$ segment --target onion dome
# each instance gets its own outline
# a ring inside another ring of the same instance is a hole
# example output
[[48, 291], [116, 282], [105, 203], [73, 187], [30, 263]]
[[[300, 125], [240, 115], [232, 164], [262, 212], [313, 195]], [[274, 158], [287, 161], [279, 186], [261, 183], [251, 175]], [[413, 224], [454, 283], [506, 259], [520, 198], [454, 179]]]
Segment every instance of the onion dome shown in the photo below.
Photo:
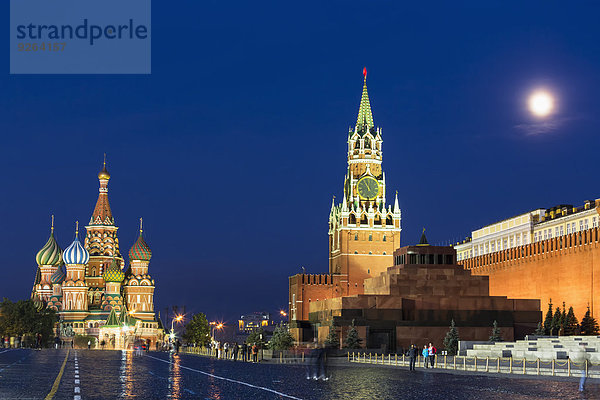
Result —
[[131, 248], [129, 252], [129, 257], [130, 261], [133, 260], [149, 261], [152, 255], [152, 253], [149, 247], [145, 241], [142, 234], [142, 220], [140, 217], [140, 234], [137, 240]]
[[52, 216], [52, 220], [51, 233], [49, 239], [36, 256], [36, 261], [38, 265], [56, 265], [60, 263], [61, 259], [61, 250], [59, 246], [54, 237], [54, 216]]
[[103, 272], [102, 276], [105, 282], [122, 282], [125, 277], [125, 275], [118, 265], [115, 258], [113, 256], [113, 260], [110, 266]]
[[[77, 230], [75, 239], [70, 246], [67, 247], [63, 253], [63, 258], [64, 262], [68, 265], [79, 264], [87, 264], [89, 260], [89, 252], [86, 250], [78, 239], [78, 229]], [[78, 228], [78, 221], [77, 223], [77, 228]]]
[[49, 281], [53, 284], [61, 284], [64, 280], [66, 276], [65, 272], [63, 271], [62, 266], [62, 265], [57, 268], [57, 269], [51, 276]]
[[106, 155], [105, 153], [104, 158], [103, 168], [98, 174], [98, 179], [101, 180], [108, 180], [110, 179], [110, 175], [106, 168]]

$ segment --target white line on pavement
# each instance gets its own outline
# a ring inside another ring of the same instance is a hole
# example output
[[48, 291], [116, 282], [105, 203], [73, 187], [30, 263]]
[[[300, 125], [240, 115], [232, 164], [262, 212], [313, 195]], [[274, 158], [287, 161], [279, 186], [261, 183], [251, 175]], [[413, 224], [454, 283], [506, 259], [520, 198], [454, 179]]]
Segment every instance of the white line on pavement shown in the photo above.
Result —
[[[248, 383], [224, 377], [219, 376], [202, 371], [187, 367], [180, 364], [179, 367], [185, 369], [218, 379], [240, 384], [246, 386], [262, 390], [273, 393], [286, 398], [297, 400], [302, 400], [302, 399], [289, 395], [267, 388], [250, 384]], [[174, 363], [163, 359], [147, 355], [147, 357], [158, 360], [162, 362], [170, 364], [174, 364]]]

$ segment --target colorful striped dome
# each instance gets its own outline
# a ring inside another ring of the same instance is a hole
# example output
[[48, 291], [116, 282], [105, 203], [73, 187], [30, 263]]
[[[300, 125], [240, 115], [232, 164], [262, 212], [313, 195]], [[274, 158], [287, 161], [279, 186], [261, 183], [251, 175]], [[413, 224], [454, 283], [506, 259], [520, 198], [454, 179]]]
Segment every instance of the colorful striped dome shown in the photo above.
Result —
[[67, 247], [63, 253], [63, 259], [66, 265], [80, 264], [87, 264], [89, 260], [89, 252], [85, 249], [76, 236], [76, 237], [72, 244], [68, 247]]
[[105, 282], [122, 282], [125, 277], [125, 275], [118, 265], [114, 257], [111, 265], [103, 272], [102, 276]]
[[137, 240], [131, 248], [129, 252], [129, 257], [130, 261], [133, 260], [149, 261], [151, 259], [152, 253], [149, 247], [145, 241], [140, 231], [140, 235]]
[[52, 228], [50, 237], [46, 243], [42, 248], [36, 255], [36, 261], [38, 265], [58, 265], [61, 261], [61, 250], [59, 246], [54, 237], [53, 228]]
[[64, 280], [66, 276], [66, 275], [62, 268], [62, 265], [59, 265], [56, 271], [52, 274], [50, 278], [50, 282], [53, 284], [61, 284]]

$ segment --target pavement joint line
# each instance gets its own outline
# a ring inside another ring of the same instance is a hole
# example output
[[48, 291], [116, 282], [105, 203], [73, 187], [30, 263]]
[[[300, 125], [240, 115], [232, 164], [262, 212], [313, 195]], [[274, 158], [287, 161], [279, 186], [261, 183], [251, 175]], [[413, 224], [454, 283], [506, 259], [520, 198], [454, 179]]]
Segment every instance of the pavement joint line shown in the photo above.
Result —
[[[301, 400], [303, 399], [289, 395], [264, 387], [250, 384], [245, 382], [239, 381], [229, 378], [219, 376], [202, 371], [187, 367], [180, 364], [180, 368], [189, 370], [195, 372], [218, 379], [219, 379], [246, 386], [276, 394], [283, 397], [295, 400]], [[166, 363], [170, 364], [174, 364], [174, 363], [163, 359], [147, 355], [147, 357]]]
[[0, 368], [0, 372], [1, 372], [11, 367], [12, 366], [21, 362], [26, 358], [30, 355], [29, 354], [12, 363], [1, 369]]
[[70, 349], [68, 349], [60, 370], [56, 378], [51, 390], [45, 398], [45, 400], [52, 400], [54, 397], [57, 391], [64, 372], [70, 351]]

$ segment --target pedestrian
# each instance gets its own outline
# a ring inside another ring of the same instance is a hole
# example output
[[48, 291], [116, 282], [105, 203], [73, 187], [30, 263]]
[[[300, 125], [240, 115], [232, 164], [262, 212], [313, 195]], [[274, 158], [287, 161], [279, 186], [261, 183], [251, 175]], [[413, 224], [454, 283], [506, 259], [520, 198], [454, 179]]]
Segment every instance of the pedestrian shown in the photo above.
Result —
[[91, 342], [89, 339], [87, 345], [88, 346], [88, 350], [91, 349]]
[[424, 361], [424, 367], [427, 368], [428, 368], [428, 366], [429, 358], [428, 360], [429, 352], [427, 345], [424, 345], [423, 348], [422, 353]]
[[254, 343], [252, 347], [252, 352], [253, 362], [256, 363], [258, 362], [258, 347], [256, 343]]
[[433, 343], [429, 343], [428, 354], [430, 360], [430, 364], [433, 369], [435, 366], [435, 359], [437, 351], [437, 349], [431, 344]]
[[175, 341], [175, 346], [176, 354], [180, 353], [179, 352], [180, 346], [181, 348], [181, 343], [178, 338], [176, 342]]
[[246, 342], [245, 341], [242, 345], [242, 360], [243, 362], [247, 362], [248, 358], [247, 359], [248, 346]]
[[233, 350], [232, 351], [233, 355], [232, 357], [233, 361], [237, 361], [238, 356], [239, 346], [237, 342], [235, 342], [233, 346]]
[[223, 358], [228, 359], [229, 359], [229, 343], [225, 342], [227, 343], [224, 343], [224, 351], [225, 357]]
[[587, 348], [585, 344], [581, 343], [579, 348], [574, 357], [573, 361], [580, 365], [581, 370], [580, 375], [581, 375], [579, 383], [579, 392], [583, 392], [585, 388], [585, 384], [587, 376], [586, 365], [588, 360], [588, 356], [586, 348]]
[[56, 335], [54, 339], [55, 349], [58, 349], [60, 345], [60, 338], [57, 336]]
[[412, 344], [408, 352], [409, 358], [409, 370], [414, 372], [415, 368], [416, 360], [418, 353], [416, 346]]

